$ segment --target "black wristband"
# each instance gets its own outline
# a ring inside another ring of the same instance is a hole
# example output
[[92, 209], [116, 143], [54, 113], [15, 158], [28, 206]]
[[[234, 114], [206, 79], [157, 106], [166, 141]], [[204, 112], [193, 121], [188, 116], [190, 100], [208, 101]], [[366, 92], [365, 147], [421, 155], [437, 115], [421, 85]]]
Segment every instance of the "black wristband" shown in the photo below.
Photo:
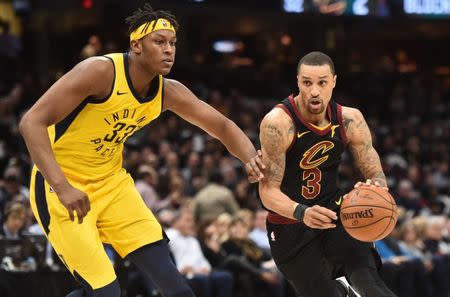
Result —
[[301, 222], [303, 222], [304, 217], [305, 213], [305, 211], [308, 207], [307, 206], [302, 204], [298, 204], [295, 209], [293, 215], [294, 218]]

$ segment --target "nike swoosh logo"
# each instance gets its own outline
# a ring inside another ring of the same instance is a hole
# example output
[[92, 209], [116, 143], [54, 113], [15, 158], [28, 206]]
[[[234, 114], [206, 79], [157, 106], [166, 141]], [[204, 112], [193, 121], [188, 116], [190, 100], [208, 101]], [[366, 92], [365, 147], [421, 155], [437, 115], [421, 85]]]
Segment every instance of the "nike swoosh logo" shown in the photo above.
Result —
[[340, 195], [339, 200], [335, 201], [336, 205], [340, 206], [342, 202], [343, 197], [341, 196]]
[[116, 93], [118, 96], [123, 95], [129, 93], [127, 92], [123, 92], [117, 91], [117, 93]]
[[312, 131], [306, 131], [302, 133], [298, 132], [297, 133], [297, 138], [300, 138], [304, 135]]

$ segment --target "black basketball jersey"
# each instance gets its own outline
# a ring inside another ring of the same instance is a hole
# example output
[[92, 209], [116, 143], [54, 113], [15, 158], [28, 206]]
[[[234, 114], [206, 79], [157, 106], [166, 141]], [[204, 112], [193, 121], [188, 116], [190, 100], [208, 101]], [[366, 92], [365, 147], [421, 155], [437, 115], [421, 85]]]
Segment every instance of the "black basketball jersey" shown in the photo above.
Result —
[[313, 125], [302, 118], [292, 95], [284, 100], [276, 107], [281, 107], [292, 119], [296, 129], [296, 133], [293, 141], [286, 154], [286, 162], [284, 175], [281, 186], [281, 191], [295, 201], [309, 206], [317, 204], [324, 206], [330, 206], [340, 194], [337, 183], [338, 181], [338, 167], [341, 160], [341, 156], [344, 151], [346, 143], [346, 136], [342, 121], [342, 107], [338, 104], [331, 100], [328, 105], [326, 114], [330, 122], [326, 127], [318, 127]]

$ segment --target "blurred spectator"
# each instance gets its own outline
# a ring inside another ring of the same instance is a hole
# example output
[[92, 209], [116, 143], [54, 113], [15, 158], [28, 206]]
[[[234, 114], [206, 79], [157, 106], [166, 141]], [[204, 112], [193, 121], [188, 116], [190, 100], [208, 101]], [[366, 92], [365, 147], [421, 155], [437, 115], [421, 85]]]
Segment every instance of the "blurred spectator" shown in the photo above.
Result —
[[170, 173], [174, 171], [178, 172], [179, 170], [179, 159], [178, 154], [171, 150], [166, 153], [164, 153], [164, 164], [159, 173], [162, 175], [170, 175]]
[[240, 208], [252, 209], [253, 210], [259, 208], [261, 204], [258, 197], [256, 196], [256, 192], [254, 186], [253, 186], [249, 183], [247, 179], [243, 179], [239, 180], [235, 188], [235, 198]]
[[82, 49], [80, 55], [81, 58], [84, 59], [95, 56], [99, 55], [103, 52], [102, 47], [102, 43], [100, 39], [97, 35], [91, 35], [88, 40], [88, 42]]
[[448, 162], [442, 162], [435, 167], [437, 167], [431, 177], [432, 179], [433, 184], [437, 187], [438, 190], [445, 190], [443, 191], [450, 189], [450, 175], [449, 166]]
[[135, 183], [136, 188], [142, 197], [147, 207], [153, 210], [155, 209], [155, 205], [159, 199], [159, 197], [155, 189], [158, 182], [158, 175], [155, 169], [148, 165], [145, 164], [138, 167], [138, 177]]
[[440, 216], [433, 216], [427, 219], [427, 223], [425, 229], [425, 251], [430, 253], [433, 255], [450, 255], [450, 248], [444, 240], [443, 233], [445, 227], [446, 221], [444, 217]]
[[400, 231], [400, 223], [398, 223], [391, 234], [382, 240], [375, 242], [376, 249], [378, 251], [383, 262], [381, 273], [382, 278], [398, 297], [420, 296], [427, 297], [432, 297], [432, 288], [430, 279], [427, 277], [425, 265], [420, 258], [416, 257], [401, 246], [399, 241]]
[[253, 229], [254, 219], [254, 213], [252, 210], [246, 209], [239, 209], [236, 215], [234, 216], [236, 217], [243, 220], [249, 231]]
[[405, 209], [414, 211], [414, 213], [418, 213], [421, 208], [418, 193], [414, 191], [411, 180], [404, 179], [399, 182], [398, 187], [396, 198], [397, 204], [404, 207]]
[[37, 267], [36, 261], [34, 257], [35, 251], [31, 243], [25, 239], [22, 233], [25, 226], [26, 214], [26, 208], [21, 202], [11, 202], [6, 205], [4, 215], [4, 222], [2, 227], [0, 230], [0, 245], [2, 245], [1, 249], [4, 254], [0, 255], [1, 259], [1, 267], [6, 270], [13, 271], [34, 271]]
[[188, 196], [193, 196], [197, 193], [203, 188], [205, 187], [208, 182], [208, 178], [203, 171], [204, 170], [199, 170], [192, 173], [191, 182], [188, 184], [186, 192]]
[[200, 156], [198, 152], [193, 151], [189, 153], [187, 163], [186, 161], [186, 166], [183, 168], [181, 173], [184, 179], [188, 182], [192, 182], [192, 177], [193, 179], [194, 174], [200, 170], [201, 160]]
[[[21, 169], [15, 166], [11, 166], [6, 169], [4, 173], [3, 180], [0, 180], [0, 210], [2, 214], [6, 203], [13, 201], [18, 201], [27, 202], [29, 197], [29, 191], [26, 187], [21, 184], [22, 180], [21, 179]], [[2, 217], [0, 214], [0, 222], [2, 222]]]
[[3, 227], [0, 231], [1, 238], [10, 239], [19, 239], [21, 235], [20, 234], [24, 227], [25, 223], [26, 214], [26, 210], [25, 206], [21, 203], [17, 202], [11, 202], [6, 205], [4, 213], [5, 218], [4, 222]]
[[210, 264], [203, 254], [199, 241], [195, 236], [194, 223], [192, 212], [190, 208], [181, 208], [173, 219], [172, 228], [167, 230], [167, 235], [171, 240], [169, 244], [170, 249], [173, 255], [178, 269], [186, 278], [196, 295], [200, 297], [232, 297], [232, 277], [230, 273], [222, 270], [212, 270]]
[[416, 257], [422, 261], [425, 267], [426, 271], [434, 286], [432, 287], [433, 293], [431, 295], [443, 297], [448, 296], [449, 292], [448, 279], [448, 269], [447, 264], [441, 257], [432, 255], [426, 252], [425, 244], [416, 229], [416, 226], [411, 222], [406, 221], [401, 228], [401, 240], [399, 244], [401, 248], [414, 257]]
[[183, 179], [179, 176], [177, 172], [172, 172], [174, 175], [165, 177], [169, 179], [169, 192], [165, 198], [156, 202], [153, 209], [158, 212], [164, 209], [177, 210], [188, 200], [184, 194], [184, 183]]
[[206, 220], [201, 223], [198, 229], [198, 238], [204, 255], [213, 268], [224, 267], [226, 260], [226, 254], [221, 246], [220, 235], [217, 220]]
[[250, 262], [254, 269], [244, 269], [242, 266], [234, 267], [233, 274], [236, 284], [237, 291], [235, 292], [236, 296], [243, 297], [269, 296], [274, 297], [281, 296], [283, 288], [281, 284], [281, 278], [276, 269], [273, 260], [270, 255], [258, 247], [249, 237], [249, 227], [242, 217], [235, 217], [231, 223], [230, 228], [230, 238], [221, 245], [227, 255], [232, 255], [244, 258], [249, 264]]
[[194, 218], [197, 223], [206, 220], [212, 220], [218, 217], [220, 214], [225, 213], [232, 215], [236, 214], [239, 208], [231, 191], [223, 185], [223, 176], [218, 170], [214, 170], [209, 176], [209, 183], [194, 196]]
[[229, 239], [230, 234], [229, 231], [231, 223], [233, 219], [233, 218], [230, 214], [226, 213], [222, 213], [217, 217], [216, 222], [216, 226], [220, 242], [222, 243]]
[[[213, 268], [218, 268], [233, 272], [240, 275], [245, 273], [246, 276], [239, 276], [235, 285], [242, 286], [239, 282], [244, 282], [248, 281], [247, 276], [254, 276], [255, 278], [266, 277], [270, 279], [277, 279], [275, 272], [270, 268], [274, 268], [272, 262], [268, 261], [265, 268], [262, 268], [256, 265], [246, 257], [236, 254], [228, 254], [225, 249], [221, 246], [220, 235], [218, 228], [217, 220], [215, 221], [207, 221], [200, 225], [198, 235], [202, 250], [205, 256], [211, 264]], [[240, 295], [239, 291], [234, 294]]]
[[249, 235], [249, 238], [255, 242], [259, 248], [263, 249], [264, 251], [269, 252], [270, 250], [270, 246], [267, 234], [266, 223], [266, 219], [268, 212], [267, 210], [263, 209], [258, 209], [255, 214], [254, 217], [253, 229], [251, 231]]

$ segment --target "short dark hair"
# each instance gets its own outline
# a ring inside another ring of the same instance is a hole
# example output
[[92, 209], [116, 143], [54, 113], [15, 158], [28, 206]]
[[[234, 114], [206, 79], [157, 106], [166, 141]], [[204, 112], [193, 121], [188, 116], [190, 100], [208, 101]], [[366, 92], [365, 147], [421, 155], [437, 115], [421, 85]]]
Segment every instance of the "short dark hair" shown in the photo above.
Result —
[[224, 177], [221, 171], [219, 170], [213, 170], [210, 174], [208, 178], [208, 181], [212, 183], [223, 184], [224, 180]]
[[176, 32], [178, 31], [179, 25], [175, 17], [172, 13], [168, 11], [156, 10], [153, 9], [150, 4], [146, 3], [142, 8], [139, 8], [130, 15], [125, 20], [129, 27], [128, 32], [129, 35], [140, 26], [145, 23], [162, 18], [168, 20], [173, 26]]
[[315, 51], [316, 52], [311, 52], [302, 57], [298, 63], [297, 72], [299, 72], [301, 65], [307, 65], [316, 66], [329, 65], [331, 71], [334, 76], [335, 72], [334, 64], [331, 58], [327, 55], [321, 52]]

